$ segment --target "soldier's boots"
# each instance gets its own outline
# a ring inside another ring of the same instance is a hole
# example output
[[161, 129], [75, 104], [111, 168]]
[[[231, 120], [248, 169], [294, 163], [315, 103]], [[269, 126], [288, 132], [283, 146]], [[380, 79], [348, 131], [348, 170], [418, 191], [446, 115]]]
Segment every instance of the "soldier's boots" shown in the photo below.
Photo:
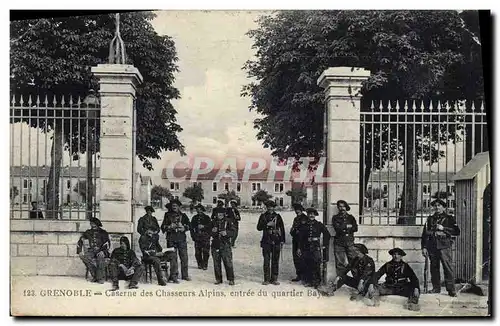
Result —
[[119, 283], [117, 282], [113, 282], [111, 291], [114, 291], [119, 290]]
[[441, 293], [441, 288], [434, 288], [428, 293], [437, 294]]
[[280, 281], [279, 283], [277, 280], [275, 281], [270, 282], [274, 285], [280, 285]]
[[189, 277], [183, 277], [182, 279], [186, 281], [191, 281], [191, 278]]
[[298, 282], [301, 281], [301, 278], [298, 276], [297, 276], [290, 281], [294, 282]]
[[232, 279], [230, 282], [229, 280], [229, 285], [233, 286], [234, 284], [235, 286], [235, 283]]
[[420, 305], [417, 303], [411, 302], [407, 302], [405, 306], [405, 308], [411, 311], [420, 311]]
[[137, 289], [139, 288], [137, 283], [135, 282], [130, 282], [129, 286], [127, 287], [130, 289]]
[[350, 301], [361, 301], [364, 297], [364, 296], [358, 293], [352, 293], [350, 297]]
[[264, 281], [263, 280], [262, 285], [268, 285], [271, 284], [267, 281]]
[[166, 283], [165, 281], [163, 278], [159, 280], [158, 283], [160, 286], [166, 286], [167, 285], [167, 281]]
[[223, 282], [218, 280], [213, 284], [218, 285], [223, 283]]
[[450, 297], [457, 297], [457, 293], [454, 291], [449, 291], [448, 294]]

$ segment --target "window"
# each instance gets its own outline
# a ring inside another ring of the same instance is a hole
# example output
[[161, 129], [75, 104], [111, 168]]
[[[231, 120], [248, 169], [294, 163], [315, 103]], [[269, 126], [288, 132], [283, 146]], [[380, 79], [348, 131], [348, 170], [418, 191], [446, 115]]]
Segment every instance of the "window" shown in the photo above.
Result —
[[71, 181], [69, 180], [68, 179], [66, 184], [68, 185], [66, 186], [68, 190], [69, 188], [70, 190], [71, 185]]
[[29, 184], [29, 188], [32, 189], [33, 187], [32, 181], [30, 179]]
[[66, 197], [66, 203], [70, 203], [70, 201], [71, 199], [69, 194], [67, 194]]
[[229, 191], [229, 183], [226, 182], [224, 185], [224, 189], [228, 191]]
[[216, 204], [217, 202], [217, 197], [213, 197], [212, 200], [213, 204]]
[[383, 207], [386, 208], [388, 207], [388, 203], [387, 199], [384, 199], [383, 202]]
[[282, 193], [284, 189], [284, 184], [282, 183], [275, 183], [274, 185], [274, 189], [275, 193]]
[[256, 200], [254, 199], [252, 199], [252, 206], [256, 206], [257, 204]]
[[261, 183], [252, 183], [252, 191], [255, 192], [261, 190]]
[[28, 189], [28, 180], [24, 179], [23, 182], [23, 189]]
[[398, 200], [396, 200], [395, 204], [395, 208], [399, 209], [400, 207], [400, 201]]
[[170, 190], [178, 191], [180, 188], [179, 183], [175, 182], [171, 182], [173, 183], [170, 183]]
[[423, 204], [423, 208], [428, 208], [429, 206], [429, 200], [428, 199], [424, 199]]
[[454, 194], [455, 190], [455, 186], [453, 185], [448, 185], [448, 193], [450, 194]]
[[26, 204], [27, 202], [27, 194], [23, 194], [23, 203]]
[[387, 193], [388, 189], [388, 186], [387, 185], [383, 185], [383, 192], [386, 193]]
[[284, 200], [281, 196], [279, 199], [279, 206], [282, 207], [284, 206]]
[[241, 192], [241, 183], [237, 183], [236, 188], [237, 192]]
[[217, 192], [217, 183], [215, 182], [213, 182], [212, 188], [213, 192]]
[[430, 192], [430, 185], [423, 185], [423, 193], [425, 194], [429, 194]]
[[455, 206], [455, 200], [449, 200], [448, 203], [448, 208], [454, 208]]
[[365, 198], [364, 201], [364, 207], [367, 208], [371, 208], [371, 199], [367, 198]]

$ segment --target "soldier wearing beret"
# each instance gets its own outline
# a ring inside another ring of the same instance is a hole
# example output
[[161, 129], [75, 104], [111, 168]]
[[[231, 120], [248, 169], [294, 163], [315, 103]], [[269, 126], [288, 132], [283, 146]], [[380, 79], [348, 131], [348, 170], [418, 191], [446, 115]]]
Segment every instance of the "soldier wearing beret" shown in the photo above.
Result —
[[234, 225], [232, 220], [228, 215], [223, 202], [218, 200], [217, 207], [213, 209], [210, 227], [212, 240], [211, 245], [211, 251], [213, 260], [216, 285], [223, 283], [222, 278], [222, 262], [224, 265], [228, 282], [229, 280], [229, 285], [234, 285], [234, 275], [231, 240], [234, 232]]
[[296, 214], [296, 216], [293, 221], [290, 233], [292, 237], [292, 254], [294, 265], [296, 272], [296, 277], [291, 282], [296, 282], [301, 281], [303, 277], [302, 266], [302, 257], [299, 257], [297, 254], [299, 247], [299, 239], [298, 235], [299, 227], [304, 224], [307, 223], [308, 219], [307, 215], [304, 212], [304, 207], [300, 204], [294, 204], [293, 208]]
[[129, 284], [129, 289], [138, 289], [138, 283], [142, 275], [144, 268], [134, 252], [131, 248], [129, 240], [126, 236], [120, 237], [120, 247], [113, 250], [110, 263], [110, 270], [112, 281], [112, 290], [114, 291], [119, 289], [119, 278], [120, 276], [130, 281]]
[[274, 285], [279, 285], [278, 279], [279, 271], [279, 259], [282, 246], [285, 242], [285, 231], [282, 218], [279, 214], [275, 212], [275, 207], [276, 205], [272, 200], [265, 203], [267, 211], [260, 215], [257, 226], [257, 230], [262, 232], [261, 244], [263, 259], [264, 280], [262, 284], [267, 286], [270, 282]]
[[85, 231], [80, 238], [77, 244], [77, 253], [90, 272], [93, 278], [92, 282], [104, 283], [106, 263], [105, 264], [105, 259], [109, 257], [110, 240], [108, 232], [102, 229], [102, 224], [100, 220], [96, 218], [90, 218], [90, 224], [91, 228]]
[[[400, 295], [408, 298], [407, 307], [410, 310], [419, 310], [418, 302], [420, 293], [419, 281], [412, 268], [405, 262], [401, 258], [407, 254], [402, 249], [398, 248], [394, 248], [388, 251], [392, 258], [392, 260], [384, 264], [373, 276], [367, 292], [367, 297], [375, 300], [375, 304], [378, 304], [378, 300], [379, 296], [388, 295]], [[378, 284], [378, 280], [384, 275], [386, 275], [385, 283], [381, 284]]]
[[424, 226], [422, 234], [422, 239], [421, 243], [423, 257], [428, 256], [430, 259], [430, 270], [433, 287], [432, 293], [441, 293], [440, 264], [442, 264], [443, 268], [446, 287], [449, 295], [455, 297], [456, 293], [454, 282], [454, 276], [452, 247], [453, 241], [452, 237], [460, 235], [460, 230], [454, 217], [445, 212], [446, 204], [442, 199], [437, 199], [430, 203], [436, 209], [435, 213], [428, 218]]
[[210, 236], [211, 238], [210, 225], [211, 221], [209, 216], [205, 214], [205, 208], [202, 204], [197, 204], [194, 208], [197, 214], [192, 217], [190, 233], [195, 245], [195, 256], [197, 263], [199, 269], [208, 270], [208, 262], [210, 254]]
[[[338, 275], [334, 283], [334, 290], [338, 289], [344, 284], [358, 290], [358, 295], [363, 296], [366, 294], [374, 272], [375, 272], [375, 264], [372, 258], [368, 254], [368, 250], [364, 244], [355, 244], [354, 246], [357, 252], [357, 257], [348, 265], [344, 274]], [[352, 274], [352, 278], [346, 274], [350, 271]], [[354, 300], [354, 297], [350, 298]]]
[[186, 232], [190, 230], [190, 221], [186, 214], [183, 213], [179, 210], [182, 205], [180, 201], [176, 199], [170, 201], [170, 210], [165, 213], [161, 228], [162, 232], [166, 233], [167, 247], [171, 247], [175, 248], [179, 255], [181, 268], [181, 275], [183, 280], [190, 281], [191, 279], [188, 274], [188, 257]]
[[[328, 261], [328, 256], [329, 244], [331, 236], [326, 227], [314, 218], [319, 215], [316, 209], [312, 208], [306, 210], [308, 218], [307, 223], [299, 225], [298, 234], [299, 249], [297, 251], [297, 255], [302, 258], [303, 268], [302, 266], [303, 276], [303, 282], [306, 287], [313, 287], [317, 288], [321, 283], [321, 264]], [[321, 242], [321, 235], [323, 235], [323, 238]]]
[[147, 206], [144, 208], [146, 212], [147, 213], [138, 220], [137, 228], [137, 232], [141, 235], [143, 235], [149, 227], [153, 227], [154, 232], [158, 233], [160, 231], [160, 227], [157, 220], [155, 216], [152, 215], [155, 211], [153, 207], [151, 206]]
[[339, 212], [338, 214], [333, 216], [332, 220], [332, 224], [335, 231], [334, 242], [334, 250], [337, 275], [345, 275], [347, 266], [357, 255], [354, 245], [354, 233], [358, 231], [358, 226], [356, 220], [352, 215], [347, 213], [350, 209], [350, 207], [345, 200], [338, 200], [336, 204]]

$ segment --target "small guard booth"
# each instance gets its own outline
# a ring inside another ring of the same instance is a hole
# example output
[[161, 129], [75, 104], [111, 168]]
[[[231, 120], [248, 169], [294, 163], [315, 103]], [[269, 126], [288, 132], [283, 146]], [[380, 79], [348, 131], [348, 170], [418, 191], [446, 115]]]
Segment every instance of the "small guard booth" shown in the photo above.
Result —
[[455, 211], [457, 223], [460, 227], [461, 233], [456, 240], [456, 256], [455, 260], [456, 278], [457, 282], [476, 284], [484, 284], [488, 282], [489, 276], [489, 263], [491, 236], [490, 232], [491, 210], [491, 200], [490, 181], [491, 177], [489, 152], [484, 152], [476, 154], [452, 179], [455, 181]]

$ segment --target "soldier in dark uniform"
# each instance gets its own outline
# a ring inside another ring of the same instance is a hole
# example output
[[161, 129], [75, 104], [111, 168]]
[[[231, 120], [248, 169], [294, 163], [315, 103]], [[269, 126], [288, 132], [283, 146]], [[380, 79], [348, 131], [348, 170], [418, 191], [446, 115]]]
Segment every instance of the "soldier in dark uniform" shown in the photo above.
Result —
[[[372, 258], [368, 254], [368, 250], [364, 244], [355, 244], [354, 246], [357, 252], [357, 257], [348, 265], [344, 274], [338, 275], [334, 283], [334, 291], [341, 287], [344, 284], [358, 290], [358, 295], [351, 297], [351, 299], [355, 299], [359, 296], [365, 296], [366, 294], [374, 272], [375, 272], [375, 264]], [[346, 274], [350, 271], [352, 274], [352, 278]]]
[[90, 218], [90, 224], [91, 228], [85, 231], [77, 243], [77, 253], [90, 272], [93, 278], [92, 282], [104, 283], [106, 263], [105, 264], [105, 259], [109, 257], [110, 240], [109, 235], [102, 227], [102, 224], [100, 220], [96, 218]]
[[157, 220], [155, 216], [152, 215], [155, 211], [153, 207], [151, 206], [146, 206], [145, 208], [146, 214], [143, 216], [138, 220], [137, 231], [140, 235], [143, 235], [150, 226], [152, 226], [154, 231], [154, 232], [158, 233], [160, 231], [160, 227]]
[[224, 207], [224, 203], [218, 200], [217, 207], [213, 209], [212, 214], [211, 225], [210, 225], [212, 241], [211, 246], [211, 251], [213, 260], [215, 277], [216, 281], [215, 284], [219, 284], [223, 283], [222, 278], [222, 262], [224, 265], [228, 282], [229, 280], [229, 285], [235, 285], [234, 276], [231, 241], [234, 231], [234, 225], [232, 219], [228, 217], [227, 211]]
[[154, 228], [150, 226], [146, 233], [140, 236], [139, 241], [139, 245], [143, 255], [143, 261], [147, 264], [152, 264], [156, 274], [159, 285], [163, 286], [167, 285], [161, 271], [161, 261], [167, 261], [170, 265], [170, 273], [168, 282], [179, 283], [178, 278], [178, 268], [177, 255], [175, 251], [176, 250], [163, 252], [163, 250], [159, 242], [159, 234], [154, 232]]
[[[367, 297], [375, 300], [375, 305], [378, 305], [378, 300], [379, 296], [388, 295], [400, 295], [408, 298], [407, 307], [410, 310], [419, 310], [418, 302], [420, 294], [419, 280], [410, 266], [405, 262], [401, 258], [407, 254], [401, 248], [394, 248], [389, 251], [389, 254], [393, 256], [392, 260], [384, 264], [373, 276], [367, 292]], [[384, 275], [386, 275], [385, 283], [381, 284], [378, 284], [378, 280]]]
[[235, 242], [239, 232], [239, 221], [241, 221], [241, 217], [239, 212], [237, 208], [238, 204], [235, 200], [231, 200], [230, 202], [230, 206], [232, 206], [228, 208], [228, 213], [230, 218], [233, 219], [233, 223], [235, 230], [234, 235], [231, 240], [232, 247], [235, 248]]
[[334, 250], [336, 266], [336, 271], [337, 275], [345, 275], [347, 266], [357, 255], [354, 245], [354, 233], [358, 231], [358, 226], [355, 218], [347, 212], [351, 209], [345, 200], [339, 200], [336, 204], [339, 211], [339, 214], [333, 216], [332, 221], [333, 227], [335, 231], [334, 242]]
[[422, 234], [422, 252], [423, 256], [429, 256], [430, 260], [430, 270], [433, 287], [432, 293], [441, 293], [440, 266], [440, 262], [443, 266], [444, 275], [447, 292], [450, 296], [455, 297], [456, 293], [454, 282], [454, 267], [452, 251], [452, 247], [453, 241], [452, 237], [460, 235], [460, 230], [454, 217], [445, 213], [446, 203], [438, 198], [430, 203], [437, 211], [426, 220]]
[[[328, 262], [328, 255], [323, 256], [323, 250], [328, 253], [331, 235], [325, 226], [314, 218], [319, 215], [316, 209], [311, 207], [306, 210], [308, 218], [307, 222], [299, 226], [298, 234], [299, 240], [299, 247], [297, 255], [302, 258], [303, 265], [302, 269], [303, 273], [303, 282], [306, 287], [313, 287], [317, 288], [321, 283], [321, 265], [323, 261]], [[321, 241], [321, 235], [323, 235], [323, 241]]]
[[112, 279], [112, 290], [114, 291], [119, 289], [119, 278], [120, 276], [126, 279], [130, 280], [129, 285], [129, 289], [138, 289], [138, 283], [142, 275], [144, 268], [134, 252], [131, 248], [129, 240], [126, 236], [120, 237], [120, 247], [114, 250], [111, 255], [110, 267], [110, 271]]
[[262, 253], [264, 259], [263, 263], [264, 277], [263, 285], [267, 285], [271, 283], [275, 285], [279, 285], [278, 279], [279, 271], [279, 259], [282, 246], [285, 242], [285, 231], [282, 217], [274, 211], [276, 204], [272, 201], [268, 201], [266, 204], [267, 211], [260, 215], [257, 227], [257, 231], [263, 231], [261, 242]]
[[32, 203], [31, 201], [32, 208], [29, 213], [29, 218], [32, 219], [42, 219], [44, 218], [43, 213], [39, 208], [38, 206], [38, 202], [37, 201], [33, 201]]
[[175, 199], [170, 202], [171, 210], [165, 213], [164, 219], [162, 224], [161, 229], [166, 235], [167, 243], [167, 247], [173, 247], [177, 250], [180, 260], [182, 279], [187, 281], [191, 280], [188, 274], [188, 258], [186, 232], [190, 230], [190, 221], [186, 214], [182, 213], [180, 210], [181, 204], [179, 200]]
[[292, 237], [292, 252], [293, 260], [296, 272], [296, 277], [290, 281], [297, 282], [302, 280], [302, 257], [297, 256], [297, 252], [299, 248], [299, 240], [298, 235], [299, 227], [304, 224], [307, 223], [308, 219], [307, 215], [304, 212], [304, 207], [300, 204], [294, 204], [293, 209], [295, 210], [296, 216], [293, 221], [292, 226], [290, 233]]
[[210, 254], [210, 236], [211, 238], [210, 223], [211, 221], [209, 216], [205, 214], [205, 206], [199, 204], [194, 207], [197, 213], [193, 218], [192, 216], [190, 233], [195, 245], [195, 256], [199, 269], [208, 270], [208, 262]]

